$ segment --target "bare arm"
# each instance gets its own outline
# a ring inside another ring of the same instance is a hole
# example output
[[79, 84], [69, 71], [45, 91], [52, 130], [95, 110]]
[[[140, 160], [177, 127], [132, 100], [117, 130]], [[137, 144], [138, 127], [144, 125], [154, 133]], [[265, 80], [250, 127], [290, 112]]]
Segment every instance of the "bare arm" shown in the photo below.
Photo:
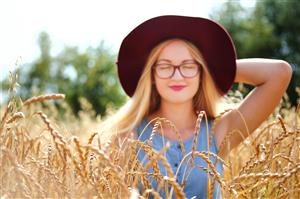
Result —
[[[292, 67], [286, 62], [281, 60], [261, 59], [243, 59], [241, 60], [237, 60], [237, 71], [235, 79], [235, 82], [241, 82], [252, 85], [256, 87], [249, 93], [237, 109], [238, 111], [233, 111], [223, 117], [216, 127], [217, 137], [217, 144], [220, 145], [227, 133], [235, 129], [239, 130], [243, 133], [243, 137], [245, 138], [255, 130], [274, 110], [279, 103], [281, 98], [286, 90], [292, 75]], [[243, 141], [243, 138], [238, 134], [233, 134], [230, 140], [230, 146], [233, 148]], [[245, 123], [238, 112], [239, 111], [245, 120]]]

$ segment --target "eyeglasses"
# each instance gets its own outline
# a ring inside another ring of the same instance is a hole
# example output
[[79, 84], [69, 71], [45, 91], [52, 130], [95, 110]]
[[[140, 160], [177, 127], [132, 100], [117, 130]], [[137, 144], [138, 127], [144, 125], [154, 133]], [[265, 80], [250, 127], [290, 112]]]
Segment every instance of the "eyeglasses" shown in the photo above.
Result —
[[185, 78], [191, 78], [195, 77], [198, 73], [201, 66], [201, 64], [197, 62], [193, 61], [189, 62], [186, 62], [179, 65], [175, 65], [168, 63], [159, 63], [154, 65], [153, 68], [155, 72], [159, 78], [164, 79], [171, 78], [175, 74], [175, 70], [178, 69], [182, 77], [183, 76]]

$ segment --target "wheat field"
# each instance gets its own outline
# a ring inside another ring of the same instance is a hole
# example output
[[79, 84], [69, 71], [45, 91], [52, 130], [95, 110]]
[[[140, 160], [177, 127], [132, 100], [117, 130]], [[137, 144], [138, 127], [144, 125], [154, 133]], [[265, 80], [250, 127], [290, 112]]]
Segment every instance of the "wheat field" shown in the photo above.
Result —
[[[170, 165], [161, 153], [168, 148], [168, 144], [160, 151], [154, 151], [148, 143], [128, 138], [120, 138], [112, 142], [103, 140], [98, 130], [102, 128], [97, 125], [102, 118], [92, 118], [93, 111], [88, 103], [82, 99], [84, 110], [79, 113], [79, 118], [74, 117], [70, 109], [66, 106], [63, 119], [59, 117], [59, 111], [55, 107], [54, 101], [62, 102], [65, 96], [61, 94], [51, 94], [33, 97], [29, 99], [23, 100], [11, 91], [9, 102], [1, 107], [0, 140], [0, 176], [1, 180], [0, 193], [1, 199], [12, 198], [147, 198], [150, 193], [156, 198], [160, 198], [159, 191], [152, 187], [149, 177], [154, 178], [160, 182], [160, 188], [171, 186], [171, 191], [167, 194], [171, 199], [173, 194], [178, 198], [185, 198], [182, 186], [176, 182], [175, 177]], [[213, 187], [218, 183], [222, 191], [222, 198], [300, 198], [300, 103], [297, 108], [287, 106], [286, 103], [281, 103], [274, 112], [257, 130], [235, 149], [231, 151], [228, 157], [224, 160], [209, 151], [192, 151], [192, 157], [199, 156], [208, 163], [208, 168], [201, 168], [209, 174], [213, 180], [209, 181], [208, 198], [212, 198]], [[218, 173], [208, 157], [213, 156], [224, 163], [225, 169], [223, 176]], [[143, 149], [151, 161], [144, 167], [137, 158], [137, 149]], [[157, 118], [153, 123], [156, 128], [165, 125], [173, 126], [167, 119]], [[163, 177], [157, 167], [157, 160], [162, 161], [168, 175]], [[205, 112], [200, 112], [197, 121], [198, 125], [205, 117]], [[231, 134], [229, 133], [222, 146], [226, 148], [226, 142]], [[152, 167], [154, 173], [148, 173], [147, 170]], [[142, 187], [141, 192], [137, 189], [140, 183]], [[188, 160], [193, 162], [193, 157]]]

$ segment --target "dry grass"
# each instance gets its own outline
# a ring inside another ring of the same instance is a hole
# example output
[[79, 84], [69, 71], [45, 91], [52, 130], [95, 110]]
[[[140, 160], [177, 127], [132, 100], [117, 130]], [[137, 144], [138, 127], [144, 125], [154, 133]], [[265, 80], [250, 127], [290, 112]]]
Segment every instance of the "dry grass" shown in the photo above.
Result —
[[[151, 141], [145, 142], [129, 139], [118, 139], [114, 142], [104, 142], [91, 125], [97, 122], [86, 115], [79, 120], [87, 123], [87, 125], [78, 127], [76, 131], [72, 132], [66, 128], [74, 119], [55, 122], [56, 115], [48, 116], [46, 112], [51, 114], [53, 110], [51, 105], [47, 104], [42, 108], [39, 104], [54, 100], [60, 100], [65, 97], [60, 94], [55, 94], [35, 97], [23, 102], [12, 94], [8, 104], [2, 108], [0, 128], [0, 158], [1, 198], [138, 198], [147, 198], [150, 193], [156, 198], [160, 198], [158, 191], [154, 189], [149, 179], [155, 179], [160, 182], [158, 189], [164, 189], [169, 186], [173, 187], [167, 194], [170, 198], [173, 193], [178, 198], [185, 198], [183, 190], [184, 184], [177, 183], [175, 178], [177, 174], [173, 172], [169, 163], [164, 157], [164, 152], [169, 148], [168, 144], [160, 151], [154, 151], [151, 147]], [[277, 117], [271, 117], [247, 139], [235, 149], [231, 151], [227, 159], [223, 160], [209, 151], [195, 151], [196, 138], [194, 142], [193, 149], [188, 155], [184, 150], [180, 135], [170, 121], [159, 117], [153, 121], [155, 127], [153, 134], [164, 125], [171, 127], [181, 141], [181, 148], [186, 157], [181, 162], [190, 161], [194, 168], [199, 166], [192, 163], [196, 155], [208, 163], [208, 168], [200, 167], [214, 179], [208, 181], [210, 189], [207, 194], [211, 199], [214, 185], [219, 182], [224, 198], [300, 198], [300, 107], [297, 109], [277, 109], [274, 113]], [[223, 176], [218, 173], [208, 157], [213, 156], [224, 163], [225, 169]], [[144, 166], [137, 158], [137, 154], [142, 148], [145, 152], [150, 161]], [[167, 176], [163, 176], [158, 170], [157, 160], [161, 160], [167, 172]], [[197, 133], [202, 119], [206, 119], [205, 112], [200, 112], [195, 129]], [[138, 187], [140, 181], [142, 186], [142, 193], [139, 195]], [[222, 146], [226, 148], [230, 133]], [[146, 172], [152, 167], [153, 173]], [[283, 114], [278, 115], [279, 111]]]

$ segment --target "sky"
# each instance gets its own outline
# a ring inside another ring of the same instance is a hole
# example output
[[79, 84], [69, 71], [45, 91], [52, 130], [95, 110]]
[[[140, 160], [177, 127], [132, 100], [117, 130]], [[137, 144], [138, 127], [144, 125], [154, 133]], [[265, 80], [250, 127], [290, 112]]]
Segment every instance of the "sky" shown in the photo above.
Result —
[[[6, 0], [0, 0], [0, 80], [8, 76], [8, 71], [14, 69], [17, 63], [21, 66], [34, 60], [39, 56], [39, 49], [37, 43], [39, 33], [43, 31], [47, 32], [50, 36], [51, 42], [51, 54], [54, 56], [60, 52], [66, 45], [77, 46], [82, 50], [90, 46], [95, 47], [103, 40], [106, 47], [110, 48], [113, 53], [117, 53], [123, 38], [134, 28], [143, 21], [155, 16], [169, 14], [208, 17], [210, 12], [215, 8], [223, 4], [226, 0], [105, 0]], [[243, 5], [254, 6], [255, 0], [242, 0]]]

